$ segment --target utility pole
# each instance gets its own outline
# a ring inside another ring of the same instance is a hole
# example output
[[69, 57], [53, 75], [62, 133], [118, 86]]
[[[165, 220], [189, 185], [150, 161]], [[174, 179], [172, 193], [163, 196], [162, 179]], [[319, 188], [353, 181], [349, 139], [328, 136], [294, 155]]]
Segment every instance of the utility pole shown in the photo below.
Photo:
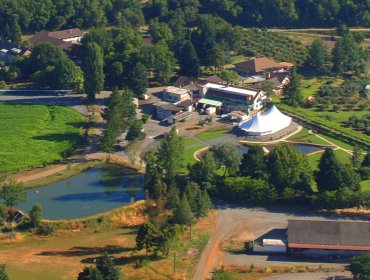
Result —
[[176, 270], [176, 252], [173, 253], [174, 257], [173, 270], [174, 274], [174, 278], [175, 278]]

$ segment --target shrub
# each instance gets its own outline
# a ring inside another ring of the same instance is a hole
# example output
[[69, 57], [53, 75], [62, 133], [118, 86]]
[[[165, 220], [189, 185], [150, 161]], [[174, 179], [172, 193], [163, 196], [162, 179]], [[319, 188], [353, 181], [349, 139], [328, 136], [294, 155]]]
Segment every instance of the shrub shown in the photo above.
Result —
[[37, 228], [36, 232], [38, 235], [45, 236], [51, 235], [55, 232], [56, 228], [54, 224], [42, 224], [38, 227]]

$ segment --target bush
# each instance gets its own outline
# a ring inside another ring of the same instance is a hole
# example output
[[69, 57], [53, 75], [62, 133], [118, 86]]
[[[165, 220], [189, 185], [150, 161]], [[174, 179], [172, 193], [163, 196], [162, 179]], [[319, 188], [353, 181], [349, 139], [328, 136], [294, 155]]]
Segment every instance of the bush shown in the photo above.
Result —
[[51, 235], [55, 232], [56, 228], [54, 224], [43, 224], [38, 227], [37, 228], [36, 232], [38, 235], [45, 236]]

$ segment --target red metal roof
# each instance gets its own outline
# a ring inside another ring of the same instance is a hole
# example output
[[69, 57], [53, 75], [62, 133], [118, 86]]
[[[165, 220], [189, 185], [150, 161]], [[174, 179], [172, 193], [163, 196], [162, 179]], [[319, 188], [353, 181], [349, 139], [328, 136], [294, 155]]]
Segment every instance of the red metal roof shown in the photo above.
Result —
[[331, 250], [347, 250], [366, 251], [370, 251], [370, 246], [356, 246], [336, 245], [329, 245], [309, 244], [305, 244], [289, 243], [288, 246], [290, 248], [310, 249], [314, 249]]

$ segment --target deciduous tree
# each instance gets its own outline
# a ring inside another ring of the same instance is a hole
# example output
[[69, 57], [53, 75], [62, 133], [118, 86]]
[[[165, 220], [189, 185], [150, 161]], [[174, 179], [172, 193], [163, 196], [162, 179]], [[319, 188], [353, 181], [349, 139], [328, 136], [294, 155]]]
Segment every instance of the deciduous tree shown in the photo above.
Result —
[[228, 174], [232, 176], [236, 174], [239, 170], [239, 168], [241, 161], [241, 154], [234, 145], [233, 145], [229, 143], [220, 143], [222, 144], [217, 144], [213, 146], [210, 150], [214, 155], [215, 160], [219, 167], [224, 166], [225, 168], [224, 177], [227, 173]]
[[9, 208], [13, 207], [18, 204], [22, 202], [26, 201], [27, 195], [23, 185], [13, 180], [9, 180], [11, 181], [5, 182], [6, 181], [0, 182], [0, 197], [3, 201], [5, 205]]
[[353, 257], [350, 264], [347, 269], [358, 279], [369, 280], [370, 278], [370, 253], [367, 252], [362, 254], [358, 256]]

